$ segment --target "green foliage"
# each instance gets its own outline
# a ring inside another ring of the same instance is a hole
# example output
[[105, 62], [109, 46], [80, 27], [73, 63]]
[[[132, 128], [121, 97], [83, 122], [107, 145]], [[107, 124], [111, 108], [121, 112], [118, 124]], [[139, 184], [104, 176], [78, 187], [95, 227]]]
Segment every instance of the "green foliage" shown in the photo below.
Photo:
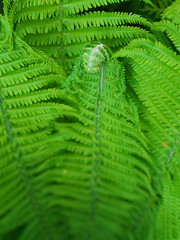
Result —
[[[57, 124], [57, 129], [63, 129], [63, 133], [68, 136], [67, 148], [67, 152], [59, 164], [65, 169], [65, 176], [59, 188], [64, 190], [59, 194], [62, 200], [62, 208], [67, 220], [66, 224], [70, 226], [74, 239], [89, 239], [119, 239], [121, 236], [128, 237], [132, 234], [129, 231], [135, 222], [139, 219], [142, 209], [150, 204], [149, 195], [154, 196], [152, 188], [150, 184], [151, 180], [149, 169], [152, 169], [152, 163], [148, 156], [142, 134], [139, 128], [139, 122], [137, 116], [137, 110], [130, 98], [126, 95], [124, 73], [124, 69], [120, 63], [116, 60], [105, 61], [101, 68], [97, 67], [95, 73], [94, 66], [90, 66], [87, 70], [87, 57], [93, 58], [101, 46], [88, 46], [81, 57], [77, 61], [72, 74], [67, 80], [65, 85], [69, 97], [73, 99], [73, 105], [77, 107], [79, 121], [72, 122], [68, 124]], [[68, 206], [66, 197], [68, 192], [69, 197]], [[78, 205], [82, 207], [82, 211], [79, 211]], [[101, 54], [107, 56], [104, 50]], [[88, 55], [90, 47], [92, 52]], [[99, 66], [98, 62], [95, 66]]]
[[[0, 215], [0, 234], [4, 239], [8, 239], [8, 233], [21, 227], [21, 232], [16, 232], [13, 239], [50, 239], [49, 235], [55, 235], [57, 240], [60, 233], [57, 227], [53, 233], [54, 226], [58, 224], [59, 218], [54, 217], [54, 209], [49, 207], [47, 203], [55, 198], [49, 193], [50, 183], [50, 172], [54, 170], [54, 165], [50, 164], [53, 158], [57, 157], [60, 150], [58, 145], [62, 142], [63, 136], [57, 133], [54, 129], [54, 122], [61, 116], [67, 113], [71, 107], [65, 105], [53, 102], [56, 99], [62, 98], [63, 94], [62, 90], [55, 88], [64, 79], [62, 69], [54, 64], [52, 61], [39, 52], [35, 53], [21, 41], [18, 37], [14, 36], [12, 46], [8, 40], [0, 44], [0, 104], [1, 108], [0, 115], [0, 195], [1, 202]], [[2, 29], [6, 29], [7, 24], [1, 15], [1, 23]], [[12, 234], [9, 238], [12, 239]]]
[[[112, 3], [115, 2], [123, 2], [119, 0], [113, 1], [95, 1], [90, 0], [86, 1], [31, 1], [31, 3], [27, 0], [19, 0], [14, 2], [13, 8], [15, 9], [16, 13], [14, 20], [16, 24], [15, 31], [30, 45], [46, 52], [50, 56], [54, 57], [59, 64], [63, 65], [65, 69], [71, 68], [76, 58], [80, 53], [85, 43], [92, 41], [100, 41], [112, 47], [115, 47], [127, 44], [132, 39], [142, 37], [153, 39], [148, 31], [137, 26], [139, 25], [143, 25], [148, 28], [152, 25], [145, 19], [137, 15], [124, 13], [92, 11], [91, 9], [101, 5], [107, 5], [108, 2]], [[126, 26], [130, 24], [136, 24], [136, 27], [132, 26]]]
[[180, 52], [180, 1], [178, 0], [177, 0], [170, 6], [169, 6], [163, 14], [162, 17], [162, 21], [156, 23], [153, 27], [154, 30], [159, 30], [166, 33], [167, 35], [174, 45], [178, 52]]
[[[146, 0], [142, 2], [140, 12], [121, 12], [122, 4], [136, 6], [136, 1], [106, 0], [18, 0], [14, 1], [4, 0], [4, 16], [0, 15], [0, 240], [154, 240], [179, 240], [180, 214], [179, 204], [180, 160], [180, 72], [179, 43], [180, 2], [168, 0], [162, 2]], [[111, 8], [117, 11], [110, 12]], [[143, 12], [143, 17], [138, 13]]]
[[179, 191], [180, 175], [179, 170], [179, 166], [172, 175], [166, 169], [163, 178], [163, 201], [159, 211], [158, 222], [157, 228], [156, 231], [156, 239], [160, 240], [179, 239], [180, 237], [179, 226], [180, 228], [180, 219], [179, 210], [180, 206]]
[[172, 4], [174, 0], [162, 0], [164, 1], [158, 0], [150, 0], [152, 1], [148, 4], [144, 6], [145, 7], [141, 9], [141, 12], [145, 13], [146, 17], [151, 19], [154, 20], [159, 20], [162, 14], [168, 6]]
[[[179, 89], [179, 75], [180, 71], [179, 58], [175, 53], [159, 43], [154, 43], [147, 40], [138, 40], [133, 42], [127, 47], [118, 52], [116, 56], [122, 56], [128, 69], [131, 68], [131, 74], [129, 78], [129, 84], [133, 86], [133, 90], [136, 94], [135, 98], [137, 99], [139, 107], [141, 114], [142, 127], [146, 133], [152, 157], [160, 169], [162, 169], [165, 163], [170, 160], [172, 149], [179, 136], [179, 126], [180, 128], [179, 113], [180, 100]], [[179, 167], [179, 156], [180, 152], [177, 148], [177, 156], [174, 160], [175, 164]]]
[[3, 16], [1, 14], [0, 16], [0, 33], [1, 31], [0, 38], [0, 42], [1, 44], [6, 42], [8, 40], [9, 36], [8, 25]]

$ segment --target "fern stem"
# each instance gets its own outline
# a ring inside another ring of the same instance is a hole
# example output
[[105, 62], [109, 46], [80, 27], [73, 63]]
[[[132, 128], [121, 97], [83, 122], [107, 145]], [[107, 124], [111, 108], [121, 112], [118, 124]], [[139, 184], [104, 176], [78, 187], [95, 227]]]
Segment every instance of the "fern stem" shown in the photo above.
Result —
[[63, 0], [60, 0], [59, 6], [60, 14], [60, 18], [61, 30], [60, 34], [61, 38], [61, 45], [60, 43], [61, 47], [61, 58], [63, 70], [64, 68], [64, 57], [63, 52], [64, 48], [63, 35], [64, 28], [63, 23]]
[[[179, 141], [180, 143], [180, 137], [178, 137], [178, 138], [174, 143], [174, 144], [171, 149], [171, 152], [170, 152], [166, 162], [165, 163], [166, 168], [167, 167], [171, 160], [176, 150], [177, 144]], [[163, 172], [158, 178], [157, 183], [156, 181], [156, 185], [159, 185], [161, 180], [163, 176]]]
[[52, 236], [51, 232], [47, 226], [44, 216], [42, 212], [40, 204], [39, 204], [34, 192], [34, 191], [29, 180], [26, 170], [20, 155], [19, 155], [17, 147], [14, 140], [14, 136], [13, 136], [6, 111], [3, 103], [3, 99], [1, 93], [0, 94], [0, 104], [2, 111], [3, 116], [4, 118], [5, 128], [11, 144], [12, 146], [12, 150], [16, 159], [17, 159], [17, 166], [18, 166], [25, 185], [30, 199], [31, 199], [32, 204], [37, 216], [38, 216], [41, 226], [48, 240], [54, 240], [53, 236]]
[[5, 124], [5, 127], [10, 140], [11, 144], [13, 144], [13, 137], [10, 127], [7, 115], [6, 116], [6, 112], [3, 104], [3, 100], [1, 94], [0, 95], [0, 102], [3, 115]]
[[176, 140], [172, 148], [167, 160], [166, 163], [168, 165], [170, 161], [172, 158], [172, 157], [174, 154], [175, 153], [177, 144], [180, 140], [180, 138], [178, 138], [177, 141]]
[[101, 70], [100, 84], [99, 89], [99, 99], [97, 105], [96, 121], [96, 139], [99, 140], [99, 134], [98, 136], [99, 132], [99, 124], [100, 120], [99, 116], [100, 112], [101, 98], [102, 89], [103, 85], [103, 73], [104, 63], [102, 63]]
[[[94, 174], [93, 180], [91, 194], [92, 199], [91, 206], [91, 216], [90, 214], [91, 220], [90, 218], [91, 224], [89, 236], [89, 240], [92, 240], [93, 238], [93, 232], [94, 228], [93, 227], [95, 215], [96, 207], [96, 190], [95, 190], [97, 182], [97, 174], [98, 158], [99, 152], [100, 151], [96, 150], [95, 155], [95, 156], [93, 164], [93, 176]], [[101, 97], [103, 85], [103, 79], [104, 63], [102, 63], [101, 68], [101, 72], [99, 88], [99, 93], [97, 105], [96, 118], [96, 125], [95, 129], [96, 141], [96, 149], [99, 147], [99, 133], [100, 129], [99, 126], [100, 120], [100, 116], [99, 118], [100, 113]]]

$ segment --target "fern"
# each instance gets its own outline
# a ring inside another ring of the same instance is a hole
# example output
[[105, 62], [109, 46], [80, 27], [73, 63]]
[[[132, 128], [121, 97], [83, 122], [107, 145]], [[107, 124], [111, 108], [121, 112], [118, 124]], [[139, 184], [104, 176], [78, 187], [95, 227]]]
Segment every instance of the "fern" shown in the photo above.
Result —
[[14, 21], [17, 23], [16, 28], [16, 32], [30, 45], [46, 52], [50, 56], [54, 57], [59, 64], [63, 64], [65, 69], [71, 68], [75, 58], [79, 55], [85, 43], [100, 40], [112, 47], [124, 45], [128, 43], [132, 39], [142, 37], [153, 38], [148, 31], [139, 27], [127, 26], [122, 26], [125, 24], [139, 24], [149, 28], [150, 24], [148, 21], [138, 15], [134, 14], [121, 13], [99, 12], [97, 11], [89, 12], [90, 8], [106, 4], [120, 1], [63, 1], [42, 2], [34, 1], [30, 5], [29, 1], [19, 1], [14, 3], [13, 9], [16, 13]]
[[5, 21], [4, 17], [1, 15], [0, 16], [0, 33], [1, 31], [0, 38], [0, 42], [1, 44], [7, 41], [8, 37], [9, 37], [8, 30], [8, 26], [6, 22]]
[[144, 6], [141, 10], [141, 12], [145, 13], [145, 14], [147, 18], [151, 18], [152, 21], [156, 20], [160, 19], [160, 18], [162, 14], [168, 6], [172, 4], [174, 0], [166, 0], [162, 1], [152, 0], [152, 1]]
[[[158, 198], [162, 197], [160, 187], [160, 181], [163, 171], [165, 165], [170, 164], [171, 169], [171, 161], [177, 167], [179, 167], [179, 158], [180, 154], [178, 145], [179, 133], [179, 106], [180, 102], [179, 87], [179, 57], [175, 53], [159, 43], [154, 43], [147, 40], [138, 40], [133, 42], [126, 48], [117, 53], [115, 56], [128, 57], [124, 59], [126, 65], [128, 69], [131, 65], [131, 73], [129, 77], [129, 82], [133, 88], [132, 92], [135, 91], [134, 100], [137, 101], [141, 115], [140, 123], [145, 134], [150, 151], [150, 155], [158, 169], [153, 174], [153, 178], [154, 186], [156, 190]], [[158, 225], [161, 224], [161, 218], [159, 215], [157, 222]], [[157, 203], [154, 202], [154, 207], [157, 212]], [[155, 239], [154, 233], [150, 239]]]
[[143, 207], [147, 207], [150, 202], [149, 195], [155, 197], [150, 184], [151, 178], [148, 168], [152, 168], [151, 161], [148, 156], [141, 131], [140, 130], [137, 115], [137, 111], [131, 99], [127, 96], [125, 91], [124, 72], [123, 66], [115, 60], [107, 60], [108, 51], [101, 45], [95, 46], [91, 45], [86, 47], [85, 51], [77, 61], [72, 74], [67, 80], [65, 86], [69, 98], [73, 100], [72, 104], [76, 107], [79, 113], [78, 119], [71, 123], [57, 124], [57, 129], [63, 129], [63, 133], [67, 136], [68, 140], [64, 148], [66, 151], [58, 164], [64, 174], [59, 187], [61, 190], [58, 194], [60, 198], [62, 211], [74, 239], [119, 239], [122, 235], [128, 237], [132, 236], [129, 231], [134, 223], [139, 217]]
[[[179, 240], [179, 196], [180, 138], [180, 110], [179, 77], [180, 73], [179, 42], [179, 1], [168, 0], [161, 2], [144, 0], [144, 4], [131, 0], [131, 3], [118, 0], [90, 0], [86, 1], [74, 0], [4, 0], [4, 16], [0, 16], [0, 200], [0, 240], [116, 240]], [[143, 7], [146, 18], [139, 15], [138, 7], [134, 8], [133, 13], [129, 12], [135, 5]], [[115, 8], [117, 12], [109, 12]], [[63, 67], [69, 76], [65, 75]]]
[[165, 32], [174, 45], [178, 52], [180, 52], [180, 16], [179, 18], [180, 10], [180, 1], [178, 0], [176, 0], [173, 4], [169, 6], [163, 14], [162, 17], [163, 20], [159, 22], [155, 23], [155, 25], [153, 25], [153, 29], [157, 31], [160, 31]]
[[179, 207], [180, 209], [179, 190], [180, 177], [179, 174], [179, 168], [176, 168], [175, 172], [171, 175], [169, 171], [165, 170], [165, 173], [163, 179], [163, 201], [158, 216], [158, 223], [156, 231], [156, 239], [161, 240], [161, 239], [165, 240], [170, 239], [174, 240], [180, 238], [179, 228], [180, 226], [180, 218], [179, 211], [180, 213]]
[[167, 18], [172, 21], [173, 21], [174, 24], [180, 24], [180, 19], [179, 15], [180, 11], [180, 4], [179, 6], [180, 2], [177, 0], [175, 1], [174, 2], [174, 3], [165, 10], [163, 14], [163, 19]]
[[[156, 149], [158, 156], [164, 158], [163, 163], [167, 158], [171, 147], [179, 136], [179, 110], [180, 98], [178, 90], [179, 88], [179, 56], [159, 43], [154, 43], [147, 40], [138, 40], [133, 42], [126, 48], [125, 48], [115, 55], [116, 56], [127, 57], [133, 60], [129, 62], [133, 69], [132, 74], [133, 78], [130, 80], [133, 87], [140, 100], [142, 101], [146, 108], [143, 112], [144, 117], [148, 122], [147, 126], [149, 131], [152, 147]], [[160, 149], [167, 154], [166, 158], [162, 157]], [[154, 132], [154, 137], [152, 136], [152, 132]], [[157, 143], [156, 137], [159, 138]]]
[[[13, 45], [10, 46], [8, 40], [0, 45], [0, 51], [0, 118], [0, 197], [1, 201], [0, 216], [0, 236], [4, 239], [9, 239], [8, 235], [14, 231], [14, 238], [22, 239], [59, 239], [60, 232], [53, 231], [54, 225], [59, 223], [54, 214], [54, 209], [48, 206], [54, 197], [48, 192], [52, 184], [47, 178], [54, 167], [51, 163], [52, 159], [56, 157], [59, 151], [58, 144], [63, 141], [63, 137], [53, 130], [54, 122], [60, 117], [71, 109], [65, 105], [57, 103], [54, 100], [58, 98], [63, 98], [62, 90], [54, 88], [64, 79], [62, 69], [55, 64], [41, 53], [35, 53], [21, 41], [18, 37], [13, 36]], [[8, 25], [2, 15], [0, 18], [3, 29]], [[21, 231], [17, 231], [18, 227]], [[12, 234], [9, 238], [12, 239]]]

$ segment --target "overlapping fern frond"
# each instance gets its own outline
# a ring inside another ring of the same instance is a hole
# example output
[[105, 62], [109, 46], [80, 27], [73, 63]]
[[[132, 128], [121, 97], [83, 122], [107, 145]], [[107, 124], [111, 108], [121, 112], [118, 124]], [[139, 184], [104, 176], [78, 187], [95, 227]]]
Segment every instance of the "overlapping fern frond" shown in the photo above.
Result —
[[[70, 110], [68, 106], [58, 103], [54, 100], [63, 98], [62, 90], [55, 88], [64, 79], [62, 69], [49, 59], [42, 53], [36, 53], [16, 36], [13, 36], [13, 40], [10, 45], [8, 40], [0, 45], [0, 200], [0, 236], [4, 239], [10, 240], [14, 239], [23, 240], [32, 240], [36, 239], [43, 240], [58, 239], [61, 232], [61, 228], [55, 228], [56, 224], [59, 224], [59, 216], [54, 214], [54, 209], [49, 207], [49, 203], [55, 198], [49, 193], [49, 189], [53, 184], [48, 177], [53, 170], [54, 166], [52, 161], [57, 155], [60, 150], [59, 145], [64, 138], [54, 130], [54, 124], [55, 120]], [[4, 29], [8, 25], [4, 18], [0, 17], [0, 24]]]
[[[151, 187], [151, 178], [149, 170], [152, 166], [146, 148], [139, 126], [136, 107], [131, 100], [126, 94], [123, 66], [115, 60], [108, 60], [108, 54], [104, 46], [101, 44], [87, 46], [82, 56], [78, 59], [73, 72], [67, 80], [65, 85], [65, 89], [73, 104], [77, 109], [79, 113], [79, 117], [72, 122], [63, 124], [57, 124], [57, 129], [62, 129], [63, 133], [67, 136], [68, 140], [64, 148], [66, 151], [60, 161], [57, 161], [57, 166], [59, 166], [63, 174], [63, 178], [59, 180], [59, 186], [56, 190], [60, 199], [60, 205], [66, 220], [65, 224], [69, 226], [69, 230], [73, 236], [72, 239], [102, 239], [106, 240], [111, 239], [121, 239], [121, 236], [130, 239], [133, 233], [130, 231], [143, 212], [144, 208], [149, 208], [150, 202], [150, 196], [154, 199], [154, 194]], [[145, 234], [148, 234], [148, 228]]]
[[[122, 57], [124, 63], [128, 69], [132, 69], [129, 72], [128, 81], [131, 86], [134, 99], [139, 106], [139, 110], [141, 115], [140, 122], [145, 134], [150, 151], [150, 155], [154, 162], [154, 165], [158, 168], [157, 173], [153, 173], [153, 177], [157, 194], [161, 198], [165, 198], [161, 193], [161, 179], [163, 175], [163, 170], [166, 165], [170, 165], [170, 169], [175, 169], [171, 165], [171, 161], [175, 167], [179, 167], [180, 163], [179, 161], [180, 157], [179, 144], [180, 122], [180, 113], [179, 109], [180, 103], [179, 79], [180, 71], [180, 60], [176, 53], [167, 48], [160, 43], [156, 43], [146, 40], [138, 40], [132, 42], [129, 46], [118, 52], [116, 56]], [[161, 225], [161, 218], [159, 216], [156, 224]], [[155, 239], [154, 235], [149, 239]], [[170, 224], [168, 232], [172, 226]], [[163, 238], [167, 240], [172, 238]], [[171, 201], [170, 204], [174, 204]], [[174, 239], [179, 239], [175, 237]]]
[[177, 51], [180, 52], [180, 1], [178, 0], [177, 0], [165, 10], [162, 16], [162, 21], [155, 23], [155, 25], [152, 25], [153, 29], [156, 30], [160, 31], [165, 32], [168, 37], [172, 42]]
[[[130, 45], [118, 52], [115, 56], [123, 57], [123, 58], [127, 65], [131, 67], [131, 72], [129, 77], [129, 81], [141, 102], [143, 102], [142, 111], [143, 116], [148, 122], [146, 127], [148, 132], [151, 143], [153, 149], [156, 149], [158, 156], [163, 159], [161, 163], [166, 161], [171, 150], [171, 148], [179, 137], [179, 130], [180, 124], [179, 120], [180, 114], [179, 108], [180, 104], [179, 81], [180, 67], [179, 63], [180, 59], [175, 52], [171, 51], [160, 43], [155, 43], [144, 39], [142, 40], [133, 41]], [[166, 151], [166, 157], [161, 153]]]
[[8, 42], [10, 36], [8, 23], [6, 22], [4, 16], [0, 15], [0, 44], [2, 44]]
[[100, 12], [97, 11], [89, 12], [90, 8], [115, 2], [121, 2], [120, 0], [114, 1], [66, 1], [31, 1], [31, 3], [27, 0], [25, 1], [19, 0], [14, 2], [13, 8], [16, 13], [14, 20], [16, 24], [16, 32], [29, 44], [46, 52], [50, 56], [54, 57], [61, 65], [63, 64], [65, 68], [71, 68], [76, 58], [80, 53], [85, 43], [102, 40], [100, 41], [112, 47], [125, 45], [131, 41], [131, 39], [142, 37], [152, 39], [152, 35], [145, 29], [139, 27], [129, 26], [131, 24], [139, 24], [148, 28], [150, 27], [150, 23], [145, 19], [135, 14], [120, 13]]
[[146, 13], [144, 14], [148, 19], [150, 18], [152, 20], [156, 20], [160, 18], [161, 18], [162, 13], [164, 12], [167, 7], [171, 5], [174, 1], [175, 0], [162, 0], [164, 1], [151, 0], [151, 2], [146, 2], [149, 3], [145, 5], [141, 10], [141, 12]]
[[158, 224], [156, 230], [156, 240], [176, 240], [180, 238], [180, 231], [179, 233], [180, 225], [180, 200], [179, 195], [180, 173], [179, 168], [178, 166], [173, 173], [171, 173], [167, 170], [166, 169], [163, 178], [163, 197], [162, 204], [159, 211], [158, 216]]

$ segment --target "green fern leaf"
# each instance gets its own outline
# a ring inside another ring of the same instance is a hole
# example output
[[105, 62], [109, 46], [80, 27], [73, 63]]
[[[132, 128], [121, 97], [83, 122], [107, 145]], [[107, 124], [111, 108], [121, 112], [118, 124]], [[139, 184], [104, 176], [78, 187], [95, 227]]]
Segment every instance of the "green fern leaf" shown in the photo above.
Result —
[[81, 56], [78, 59], [73, 72], [66, 82], [65, 86], [65, 90], [79, 113], [78, 119], [70, 123], [57, 123], [57, 129], [61, 129], [68, 139], [64, 146], [65, 152], [60, 161], [57, 161], [57, 165], [64, 176], [58, 180], [60, 186], [51, 190], [59, 196], [60, 200], [53, 202], [61, 206], [64, 217], [71, 233], [74, 239], [120, 239], [121, 236], [133, 238], [130, 230], [143, 211], [143, 207], [148, 209], [150, 202], [150, 195], [154, 198], [153, 191], [150, 184], [151, 178], [149, 171], [151, 167], [151, 161], [148, 156], [143, 138], [139, 126], [136, 108], [125, 92], [124, 69], [122, 65], [116, 60], [108, 60], [109, 51], [101, 44], [99, 45], [88, 45]]
[[180, 27], [176, 25], [169, 21], [165, 21], [164, 19], [164, 21], [157, 23], [154, 25], [154, 29], [157, 30], [161, 31], [166, 32], [167, 35], [174, 45], [179, 52], [180, 52]]
[[9, 27], [8, 24], [5, 19], [4, 16], [0, 15], [0, 44], [7, 42], [10, 35], [9, 31]]
[[[92, 11], [94, 12], [86, 12], [89, 8], [120, 1], [102, 1], [98, 0], [90, 1], [56, 1], [47, 3], [35, 1], [31, 4], [27, 1], [22, 1], [14, 2], [13, 11], [16, 12], [14, 21], [16, 25], [16, 31], [19, 36], [23, 37], [26, 42], [32, 46], [44, 51], [50, 56], [54, 57], [59, 64], [63, 64], [65, 69], [71, 68], [76, 58], [80, 53], [85, 43], [96, 41], [100, 41], [112, 47], [125, 45], [135, 38], [144, 37], [150, 39], [154, 38], [147, 30], [132, 26], [124, 26], [122, 25], [137, 24], [148, 28], [152, 25], [147, 20], [136, 14], [102, 12]], [[84, 9], [86, 13], [81, 13]]]
[[[142, 116], [141, 123], [147, 137], [147, 141], [151, 151], [152, 159], [157, 162], [155, 163], [161, 174], [163, 168], [168, 160], [171, 156], [172, 149], [175, 145], [179, 136], [179, 122], [180, 114], [179, 110], [180, 102], [179, 87], [180, 59], [175, 53], [159, 43], [154, 43], [147, 40], [138, 40], [132, 42], [129, 46], [119, 51], [115, 56], [123, 57], [123, 60], [128, 69], [131, 68], [131, 73], [129, 72], [128, 80], [131, 85], [138, 99], [139, 110]], [[179, 166], [179, 162], [178, 157], [173, 160], [177, 166]], [[180, 153], [177, 149], [177, 156], [180, 156]], [[155, 173], [155, 179], [157, 176]]]
[[167, 7], [172, 4], [174, 0], [167, 0], [159, 1], [153, 0], [150, 2], [145, 2], [147, 3], [141, 10], [142, 13], [143, 11], [148, 19], [151, 18], [152, 21], [156, 21], [154, 20], [161, 18], [161, 16], [164, 12]]
[[178, 51], [180, 52], [180, 13], [180, 1], [178, 0], [176, 0], [173, 4], [168, 7], [163, 14], [162, 17], [163, 20], [152, 25], [152, 28], [153, 30], [165, 32], [174, 45], [177, 50]]
[[[20, 240], [31, 239], [47, 240], [58, 239], [64, 230], [60, 228], [54, 228], [60, 224], [59, 216], [55, 215], [55, 210], [49, 207], [49, 203], [56, 197], [49, 193], [49, 189], [52, 184], [49, 177], [53, 171], [54, 165], [52, 164], [53, 158], [56, 158], [60, 150], [59, 144], [63, 141], [64, 137], [54, 130], [54, 122], [60, 117], [67, 114], [71, 108], [65, 105], [52, 101], [57, 98], [62, 99], [64, 95], [61, 89], [56, 88], [60, 83], [64, 81], [64, 74], [61, 68], [56, 65], [53, 61], [49, 59], [42, 53], [35, 53], [24, 43], [17, 37], [13, 36], [13, 45], [10, 46], [9, 39], [5, 36], [6, 41], [0, 45], [0, 200], [0, 236], [4, 239], [16, 239]], [[2, 29], [2, 34], [7, 24], [4, 18], [0, 15], [0, 26], [4, 25]]]
[[177, 24], [180, 24], [180, 18], [179, 13], [180, 15], [180, 1], [178, 0], [174, 1], [168, 8], [167, 7], [163, 14], [162, 17], [163, 19], [167, 19], [166, 18], [172, 21]]
[[162, 204], [159, 211], [157, 220], [156, 239], [159, 240], [176, 240], [180, 238], [180, 234], [179, 230], [180, 226], [180, 208], [179, 189], [180, 179], [179, 168], [176, 168], [175, 172], [171, 175], [166, 169], [163, 178], [163, 197]]

